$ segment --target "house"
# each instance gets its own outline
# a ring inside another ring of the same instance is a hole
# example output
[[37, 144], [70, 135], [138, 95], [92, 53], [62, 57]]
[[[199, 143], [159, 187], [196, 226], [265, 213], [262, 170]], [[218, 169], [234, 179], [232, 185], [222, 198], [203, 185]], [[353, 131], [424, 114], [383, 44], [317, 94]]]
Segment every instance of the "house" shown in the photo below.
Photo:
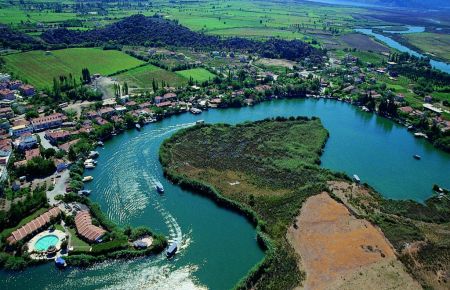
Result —
[[424, 102], [428, 103], [432, 103], [433, 99], [432, 96], [428, 96], [430, 95], [424, 97]]
[[399, 110], [404, 113], [407, 114], [411, 114], [414, 110], [413, 108], [409, 106], [404, 106], [406, 107], [400, 107]]
[[155, 97], [155, 104], [163, 103], [164, 102], [168, 102], [176, 100], [177, 96], [175, 93], [166, 93], [166, 94], [161, 97], [162, 96], [159, 96]]
[[31, 121], [34, 131], [39, 131], [58, 127], [62, 125], [62, 124], [67, 118], [66, 116], [60, 113], [56, 113], [51, 115], [42, 117], [34, 118]]
[[114, 109], [118, 114], [122, 114], [126, 112], [127, 110], [127, 108], [123, 106], [119, 105], [117, 107], [116, 105]]
[[6, 107], [4, 108], [0, 108], [0, 119], [2, 118], [9, 119], [14, 117], [14, 113], [12, 109], [10, 107]]
[[149, 102], [145, 102], [140, 104], [139, 103], [139, 108], [144, 109], [142, 108], [147, 108], [151, 106], [151, 103]]
[[137, 105], [138, 104], [134, 101], [129, 101], [125, 103], [125, 106], [129, 108], [130, 107], [136, 107]]
[[63, 130], [59, 130], [57, 131], [46, 131], [44, 136], [51, 144], [55, 145], [60, 141], [64, 141], [68, 139], [71, 134], [67, 131]]
[[13, 127], [9, 129], [9, 132], [10, 136], [14, 137], [18, 137], [23, 135], [25, 134], [29, 134], [33, 132], [33, 127], [29, 125], [16, 125], [18, 126], [13, 126]]
[[15, 99], [15, 95], [13, 91], [9, 89], [1, 89], [0, 92], [0, 99], [13, 100]]
[[92, 224], [92, 218], [88, 210], [84, 210], [78, 212], [75, 217], [75, 224], [78, 234], [86, 240], [90, 242], [100, 242], [102, 237], [105, 235], [106, 231], [103, 229], [97, 226]]
[[93, 119], [99, 116], [99, 114], [95, 111], [89, 111], [86, 113], [86, 117], [90, 119]]
[[166, 107], [170, 107], [172, 104], [172, 102], [168, 101], [164, 102], [161, 102], [156, 104], [157, 107], [159, 108]]
[[38, 145], [38, 141], [35, 135], [27, 134], [18, 138], [14, 143], [15, 147], [19, 149], [20, 150], [24, 150], [32, 148], [37, 146]]
[[115, 111], [114, 108], [109, 107], [105, 107], [101, 109], [100, 109], [98, 113], [99, 113], [100, 116], [104, 118], [105, 117], [109, 117], [113, 115]]
[[35, 148], [35, 149], [26, 150], [25, 153], [25, 159], [28, 161], [35, 157], [39, 157], [40, 155], [40, 150], [39, 148]]
[[27, 97], [35, 95], [36, 92], [34, 87], [30, 85], [26, 84], [19, 86], [19, 91], [21, 92], [23, 96], [27, 96]]
[[104, 119], [100, 117], [96, 117], [98, 118], [95, 118], [95, 122], [99, 125], [104, 125], [109, 124], [107, 123], [109, 122]]
[[75, 139], [77, 140], [73, 140], [63, 144], [57, 147], [60, 149], [66, 152], [68, 152], [71, 146], [77, 143], [80, 139]]
[[37, 217], [18, 229], [12, 232], [10, 236], [6, 240], [8, 244], [12, 245], [20, 241], [34, 233], [36, 233], [43, 229], [61, 214], [61, 210], [57, 207], [55, 207]]
[[9, 89], [14, 90], [16, 90], [20, 88], [20, 86], [24, 83], [20, 82], [22, 81], [17, 80], [9, 82]]
[[128, 96], [130, 95], [125, 95], [120, 97], [120, 101], [123, 105], [124, 104], [128, 102], [130, 97]]

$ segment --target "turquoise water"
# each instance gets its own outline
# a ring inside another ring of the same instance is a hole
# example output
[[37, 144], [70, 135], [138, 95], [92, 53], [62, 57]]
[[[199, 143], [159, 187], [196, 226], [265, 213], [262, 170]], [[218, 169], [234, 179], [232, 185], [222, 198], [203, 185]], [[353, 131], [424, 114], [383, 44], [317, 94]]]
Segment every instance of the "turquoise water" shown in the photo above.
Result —
[[[363, 112], [345, 103], [329, 100], [301, 100], [278, 100], [240, 109], [210, 110], [198, 115], [186, 114], [175, 116], [146, 126], [139, 132], [135, 130], [129, 131], [107, 142], [104, 149], [99, 149], [98, 167], [88, 173], [95, 178], [87, 187], [92, 190], [91, 198], [98, 203], [111, 219], [122, 225], [146, 225], [167, 235], [168, 239], [182, 241], [179, 254], [169, 262], [163, 255], [129, 261], [109, 261], [87, 269], [67, 269], [59, 272], [52, 264], [35, 267], [19, 273], [0, 272], [0, 277], [5, 289], [100, 289], [106, 287], [120, 289], [189, 289], [203, 287], [214, 289], [230, 289], [263, 257], [263, 251], [257, 246], [255, 229], [239, 214], [223, 209], [208, 199], [181, 189], [164, 179], [158, 159], [158, 149], [162, 141], [178, 130], [193, 125], [199, 118], [211, 123], [223, 122], [236, 123], [263, 119], [267, 117], [304, 115], [320, 117], [330, 134], [321, 163], [325, 168], [359, 175], [363, 182], [367, 182], [387, 197], [399, 199], [411, 199], [422, 201], [432, 194], [431, 188], [434, 182], [450, 189], [450, 155], [435, 149], [425, 140], [415, 138], [404, 128], [388, 120]], [[163, 195], [157, 194], [153, 186], [158, 179], [166, 189]], [[414, 154], [422, 155], [422, 160], [418, 161], [413, 158]]]
[[37, 251], [46, 251], [50, 246], [54, 246], [58, 243], [59, 239], [56, 235], [46, 235], [38, 240], [35, 244], [34, 247]]
[[[387, 45], [392, 48], [396, 49], [401, 52], [405, 52], [411, 55], [418, 57], [428, 57], [413, 50], [386, 36], [376, 33], [371, 29], [355, 29], [355, 31], [374, 37]], [[450, 74], [450, 64], [432, 59], [430, 59], [430, 63], [432, 67], [443, 72]], [[406, 33], [414, 33], [415, 30], [420, 31], [422, 27], [410, 27]], [[403, 33], [398, 31], [397, 31], [394, 33]]]

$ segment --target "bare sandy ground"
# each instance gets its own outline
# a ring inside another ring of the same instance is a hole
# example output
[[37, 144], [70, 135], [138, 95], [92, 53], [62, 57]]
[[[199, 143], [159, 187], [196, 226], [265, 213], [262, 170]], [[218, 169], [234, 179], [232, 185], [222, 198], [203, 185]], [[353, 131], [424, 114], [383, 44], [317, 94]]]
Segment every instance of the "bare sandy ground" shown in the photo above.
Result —
[[397, 259], [394, 251], [382, 232], [366, 221], [354, 217], [345, 206], [335, 201], [326, 192], [309, 198], [302, 207], [300, 216], [297, 218], [296, 227], [292, 227], [288, 230], [287, 237], [296, 252], [300, 256], [299, 267], [306, 271], [307, 276], [302, 289], [421, 289], [419, 285], [406, 273], [402, 265]]

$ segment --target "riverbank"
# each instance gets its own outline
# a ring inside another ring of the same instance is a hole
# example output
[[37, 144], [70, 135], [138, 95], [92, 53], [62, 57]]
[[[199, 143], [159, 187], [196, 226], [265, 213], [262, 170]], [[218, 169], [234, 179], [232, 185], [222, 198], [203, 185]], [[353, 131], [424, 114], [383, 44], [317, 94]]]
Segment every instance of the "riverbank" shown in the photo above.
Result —
[[[254, 267], [249, 273], [236, 287], [242, 289], [248, 289], [255, 286], [262, 289], [268, 289], [275, 286], [287, 289], [297, 286], [304, 278], [304, 273], [298, 272], [295, 254], [284, 237], [286, 224], [290, 223], [292, 216], [305, 198], [325, 186], [323, 175], [328, 175], [327, 171], [318, 167], [319, 157], [328, 135], [321, 125], [318, 119], [310, 120], [306, 118], [290, 119], [278, 118], [279, 122], [263, 121], [240, 126], [214, 125], [202, 125], [187, 129], [175, 134], [160, 147], [160, 159], [167, 177], [176, 183], [211, 197], [220, 204], [237, 210], [250, 219], [257, 229], [258, 239], [267, 249], [265, 259]], [[310, 141], [304, 143], [304, 147], [285, 152], [291, 144], [293, 135], [301, 136]], [[257, 138], [263, 138], [257, 141], [258, 148], [253, 157], [249, 154], [247, 145], [253, 147]], [[198, 154], [188, 149], [198, 146], [197, 142], [207, 141]], [[302, 191], [293, 191], [286, 185], [290, 182], [301, 185]], [[303, 166], [292, 158], [297, 154], [303, 155]], [[276, 153], [269, 158], [267, 154], [275, 147], [279, 148]], [[251, 173], [253, 168], [259, 168], [258, 177]], [[220, 146], [213, 152], [209, 152], [214, 143]], [[196, 162], [206, 163], [213, 168], [199, 166]], [[180, 154], [188, 154], [190, 158], [186, 160], [180, 157]], [[211, 133], [203, 137], [197, 135], [208, 131]], [[270, 141], [275, 142], [268, 148], [264, 147]], [[273, 171], [270, 166], [276, 166], [280, 171]], [[179, 144], [184, 144], [188, 147], [177, 148]], [[280, 159], [282, 151], [286, 160]], [[280, 203], [284, 203], [284, 209], [279, 208]], [[201, 155], [205, 157], [201, 159], [193, 158]], [[234, 154], [228, 151], [235, 147]], [[217, 139], [219, 132], [221, 137]], [[295, 167], [301, 166], [301, 170]]]
[[[437, 267], [444, 272], [450, 260], [440, 259], [441, 264], [434, 262], [428, 258], [439, 251], [446, 253], [450, 250], [426, 239], [435, 231], [425, 232], [423, 227], [417, 227], [425, 222], [437, 229], [442, 228], [450, 219], [444, 200], [429, 200], [426, 206], [413, 202], [387, 200], [363, 186], [355, 186], [362, 189], [349, 195], [348, 190], [339, 189], [336, 184], [350, 184], [347, 176], [332, 173], [317, 166], [315, 154], [320, 154], [322, 146], [307, 150], [313, 155], [297, 152], [314, 145], [317, 139], [309, 134], [314, 134], [318, 128], [310, 128], [302, 134], [292, 132], [299, 129], [297, 121], [278, 118], [278, 121], [262, 121], [234, 126], [222, 125], [202, 125], [183, 130], [164, 142], [160, 150], [160, 158], [165, 173], [173, 182], [211, 197], [219, 203], [238, 210], [257, 226], [260, 238], [268, 248], [266, 259], [255, 266], [246, 278], [237, 286], [243, 289], [253, 288], [264, 289], [282, 283], [283, 288], [293, 288], [301, 284], [306, 274], [297, 268], [297, 258], [285, 237], [288, 226], [295, 226], [295, 217], [306, 198], [327, 190], [340, 202], [344, 202], [348, 207], [353, 206], [352, 212], [358, 217], [368, 220], [382, 229], [404, 263], [413, 274], [414, 264], [405, 261], [404, 251], [408, 244], [422, 242], [427, 245], [427, 252], [416, 252], [423, 255], [419, 257], [427, 267]], [[423, 274], [423, 267], [419, 275], [413, 275], [423, 286], [436, 284]], [[446, 236], [438, 230], [442, 242]], [[331, 185], [327, 180], [338, 180]], [[264, 241], [262, 233], [270, 239]], [[254, 168], [258, 168], [258, 172], [255, 176]], [[302, 121], [310, 124], [315, 121]], [[233, 147], [233, 153], [228, 152]], [[254, 146], [256, 140], [258, 146]]]

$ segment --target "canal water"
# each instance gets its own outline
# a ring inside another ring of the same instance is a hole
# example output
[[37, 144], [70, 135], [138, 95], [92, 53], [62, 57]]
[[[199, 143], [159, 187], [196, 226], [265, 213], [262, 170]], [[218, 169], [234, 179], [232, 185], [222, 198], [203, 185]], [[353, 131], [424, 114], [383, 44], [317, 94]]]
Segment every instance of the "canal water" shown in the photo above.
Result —
[[[0, 272], [3, 289], [194, 289], [198, 288], [230, 289], [265, 255], [256, 242], [254, 228], [239, 214], [219, 207], [207, 198], [183, 190], [164, 179], [158, 159], [158, 149], [162, 141], [178, 130], [195, 124], [196, 120], [202, 119], [209, 123], [238, 123], [278, 116], [319, 116], [330, 134], [321, 163], [325, 168], [359, 175], [363, 182], [367, 182], [389, 199], [413, 199], [421, 202], [432, 194], [431, 186], [435, 183], [450, 189], [450, 155], [435, 149], [424, 140], [416, 139], [404, 128], [388, 120], [363, 112], [348, 104], [331, 100], [297, 99], [292, 100], [278, 100], [240, 109], [210, 110], [199, 115], [185, 114], [171, 117], [144, 127], [141, 131], [129, 131], [107, 142], [103, 149], [99, 149], [98, 167], [86, 173], [95, 179], [86, 187], [93, 190], [91, 198], [98, 203], [111, 219], [121, 225], [146, 225], [166, 235], [169, 239], [181, 241], [181, 250], [174, 260], [167, 261], [163, 255], [129, 261], [109, 261], [87, 269], [68, 269], [60, 271], [50, 264], [32, 268], [19, 273]], [[162, 182], [167, 191], [162, 195], [157, 194], [153, 187], [157, 180]], [[423, 156], [421, 161], [413, 159], [414, 153]]]
[[[401, 52], [405, 52], [409, 54], [414, 56], [423, 58], [424, 57], [429, 57], [422, 54], [416, 51], [405, 46], [389, 37], [383, 35], [375, 32], [371, 29], [362, 28], [360, 29], [355, 29], [356, 33], [357, 31], [366, 35], [372, 36], [384, 43], [390, 47], [395, 49]], [[430, 58], [430, 63], [432, 67], [440, 71], [450, 74], [450, 64], [445, 62], [439, 61]], [[385, 32], [401, 34], [416, 33], [425, 31], [425, 28], [423, 27], [406, 26], [407, 30], [403, 31], [390, 31], [386, 30]]]

